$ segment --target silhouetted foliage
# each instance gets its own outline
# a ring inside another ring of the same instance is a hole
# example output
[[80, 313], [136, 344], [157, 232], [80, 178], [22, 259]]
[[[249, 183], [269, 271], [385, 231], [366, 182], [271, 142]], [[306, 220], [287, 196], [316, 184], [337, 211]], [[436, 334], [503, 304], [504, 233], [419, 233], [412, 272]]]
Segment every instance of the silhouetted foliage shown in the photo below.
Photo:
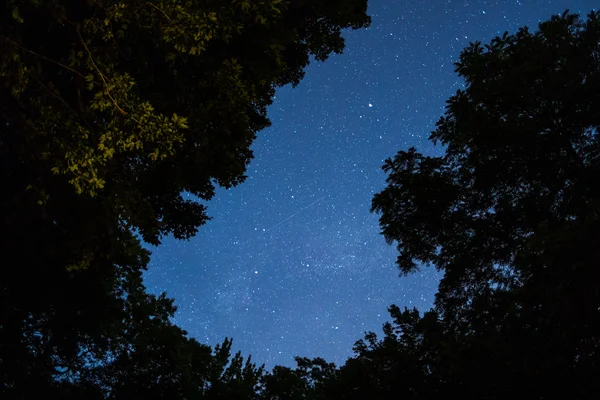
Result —
[[230, 187], [243, 181], [256, 132], [270, 125], [265, 112], [278, 86], [299, 84], [311, 56], [320, 61], [343, 50], [342, 29], [367, 27], [366, 0], [335, 1], [299, 0], [236, 1], [114, 0], [7, 0], [0, 7], [0, 106], [0, 218], [4, 234], [0, 246], [4, 261], [0, 276], [0, 398], [254, 398], [263, 370], [237, 356], [229, 357], [231, 343], [227, 341], [212, 354], [211, 349], [196, 342], [169, 321], [175, 310], [170, 299], [146, 294], [141, 277], [149, 256], [132, 230], [149, 243], [157, 245], [165, 234], [187, 239], [208, 219], [203, 201], [211, 199], [216, 185]]
[[287, 367], [279, 366], [274, 367], [273, 372], [263, 375], [263, 389], [260, 395], [266, 400], [323, 400], [328, 399], [335, 388], [333, 387], [338, 371], [335, 364], [326, 362], [323, 358], [310, 359], [302, 357], [296, 357], [295, 359], [297, 366], [295, 370]]
[[[419, 370], [425, 354], [433, 350], [432, 365], [427, 360], [424, 379], [409, 379], [411, 388], [422, 381], [430, 391], [429, 371], [440, 381], [444, 394], [456, 389], [462, 398], [550, 397], [567, 388], [572, 398], [592, 398], [598, 391], [600, 328], [600, 271], [598, 267], [600, 236], [600, 141], [600, 18], [592, 11], [585, 20], [567, 12], [540, 24], [535, 34], [524, 27], [515, 34], [495, 38], [489, 45], [473, 43], [461, 53], [456, 69], [467, 85], [448, 100], [446, 115], [440, 119], [430, 139], [445, 146], [445, 156], [427, 157], [412, 148], [385, 162], [388, 186], [373, 198], [372, 210], [379, 213], [383, 236], [399, 250], [397, 264], [404, 275], [423, 265], [432, 265], [445, 272], [435, 301], [440, 333], [427, 330], [420, 340], [433, 340], [433, 348], [421, 341], [413, 348], [419, 353], [415, 362]], [[388, 337], [367, 352], [370, 357], [378, 356], [375, 366], [386, 361], [377, 355]], [[394, 344], [411, 346], [413, 333], [404, 333]], [[395, 350], [395, 362], [411, 356], [413, 350]]]

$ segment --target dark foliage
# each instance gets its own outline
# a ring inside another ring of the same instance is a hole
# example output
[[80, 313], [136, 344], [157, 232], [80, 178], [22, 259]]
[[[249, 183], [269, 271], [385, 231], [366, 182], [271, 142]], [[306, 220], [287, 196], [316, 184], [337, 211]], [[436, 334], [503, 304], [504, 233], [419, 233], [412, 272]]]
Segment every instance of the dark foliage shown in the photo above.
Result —
[[[445, 272], [435, 301], [442, 332], [425, 330], [422, 343], [414, 347], [421, 357], [433, 348], [435, 357], [426, 370], [426, 387], [431, 388], [427, 376], [432, 370], [445, 394], [457, 390], [461, 397], [497, 399], [518, 396], [548, 398], [568, 388], [571, 398], [592, 398], [598, 391], [600, 331], [600, 274], [598, 267], [600, 216], [600, 18], [594, 11], [584, 20], [569, 12], [542, 23], [534, 34], [524, 27], [516, 34], [496, 38], [488, 45], [473, 43], [463, 51], [455, 68], [467, 85], [448, 100], [446, 115], [440, 119], [430, 139], [445, 146], [444, 157], [425, 157], [412, 148], [387, 161], [383, 169], [388, 173], [387, 187], [373, 198], [373, 210], [379, 213], [383, 236], [400, 250], [397, 263], [403, 273], [410, 273], [423, 263], [432, 265]], [[411, 335], [404, 335], [394, 343], [411, 343]], [[401, 350], [396, 357], [406, 357], [409, 352]], [[424, 343], [433, 339], [434, 347]], [[413, 325], [424, 324], [427, 317]]]
[[187, 239], [208, 219], [203, 201], [212, 198], [215, 185], [230, 187], [242, 182], [256, 132], [270, 125], [265, 112], [278, 86], [299, 84], [311, 56], [320, 61], [343, 50], [342, 29], [367, 27], [366, 1], [269, 0], [265, 1], [86, 0], [78, 1], [6, 0], [0, 7], [0, 218], [3, 234], [0, 247], [4, 262], [0, 274], [0, 398], [169, 398], [255, 398], [263, 371], [238, 355], [230, 357], [230, 340], [214, 350], [196, 342], [169, 321], [175, 310], [171, 299], [146, 294], [141, 275], [149, 260], [133, 230], [149, 243], [158, 244], [164, 234]]

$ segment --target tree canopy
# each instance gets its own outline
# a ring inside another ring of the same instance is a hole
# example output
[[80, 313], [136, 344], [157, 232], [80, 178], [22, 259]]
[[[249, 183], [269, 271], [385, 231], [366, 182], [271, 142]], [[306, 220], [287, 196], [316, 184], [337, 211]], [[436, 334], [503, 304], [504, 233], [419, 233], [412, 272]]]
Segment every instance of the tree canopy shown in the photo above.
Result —
[[2, 90], [3, 148], [25, 152], [40, 171], [56, 177], [22, 179], [21, 185], [35, 192], [38, 201], [47, 202], [53, 195], [50, 182], [64, 178], [81, 194], [103, 197], [106, 206], [126, 226], [138, 229], [146, 242], [157, 243], [161, 235], [169, 234], [186, 239], [207, 219], [204, 207], [196, 201], [182, 199], [181, 193], [186, 192], [206, 201], [212, 197], [215, 184], [227, 187], [240, 183], [252, 154], [249, 148], [257, 132], [270, 124], [265, 112], [278, 86], [299, 84], [311, 56], [323, 62], [332, 52], [340, 53], [345, 45], [340, 30], [369, 26], [365, 0], [323, 2], [312, 0], [235, 1], [225, 5], [220, 1], [94, 1], [70, 2], [64, 1], [10, 0], [5, 2], [2, 22], [0, 75], [3, 81]]
[[299, 0], [234, 1], [198, 0], [99, 0], [72, 1], [7, 0], [0, 7], [0, 159], [3, 186], [0, 192], [0, 220], [5, 234], [0, 246], [5, 261], [0, 276], [0, 398], [25, 398], [47, 396], [82, 398], [243, 398], [254, 392], [262, 370], [238, 356], [229, 357], [230, 341], [213, 352], [169, 322], [175, 310], [170, 298], [146, 294], [141, 277], [150, 257], [133, 231], [149, 244], [159, 244], [163, 235], [189, 239], [208, 218], [205, 206], [217, 186], [230, 187], [242, 182], [252, 154], [250, 146], [257, 132], [269, 125], [266, 110], [278, 86], [298, 85], [311, 58], [321, 62], [344, 49], [343, 29], [359, 29], [369, 25], [366, 0], [335, 1]]
[[424, 156], [412, 148], [386, 161], [387, 187], [373, 198], [372, 211], [379, 213], [383, 237], [399, 248], [397, 263], [402, 273], [409, 273], [424, 265], [432, 265], [444, 272], [436, 300], [436, 310], [441, 318], [445, 339], [439, 341], [438, 356], [453, 347], [446, 371], [463, 371], [453, 380], [470, 383], [468, 392], [479, 398], [495, 398], [526, 393], [540, 397], [550, 396], [558, 389], [570, 386], [574, 397], [588, 398], [599, 389], [593, 377], [599, 371], [600, 293], [596, 284], [600, 278], [597, 266], [600, 220], [600, 192], [597, 184], [600, 174], [600, 18], [594, 11], [584, 19], [567, 12], [540, 24], [535, 34], [523, 27], [516, 34], [499, 36], [486, 45], [477, 42], [464, 49], [455, 68], [467, 85], [448, 100], [446, 111], [429, 139], [444, 146], [445, 154], [439, 157]]
[[446, 272], [444, 286], [452, 280], [460, 281], [474, 291], [490, 282], [507, 285], [527, 279], [528, 266], [520, 266], [520, 260], [527, 248], [551, 231], [561, 231], [594, 217], [598, 190], [593, 183], [598, 171], [599, 155], [598, 129], [600, 122], [598, 111], [600, 77], [598, 56], [599, 24], [597, 14], [592, 12], [585, 21], [573, 14], [565, 14], [540, 24], [538, 32], [531, 34], [527, 28], [520, 29], [518, 33], [495, 38], [489, 45], [472, 44], [462, 52], [455, 69], [466, 82], [466, 89], [460, 90], [448, 100], [446, 115], [440, 119], [430, 139], [445, 146], [446, 154], [442, 157], [426, 157], [411, 148], [386, 161], [384, 169], [388, 174], [388, 187], [374, 197], [372, 210], [379, 213], [383, 236], [396, 244], [400, 253], [397, 263], [403, 273], [413, 272], [419, 263], [431, 264]]

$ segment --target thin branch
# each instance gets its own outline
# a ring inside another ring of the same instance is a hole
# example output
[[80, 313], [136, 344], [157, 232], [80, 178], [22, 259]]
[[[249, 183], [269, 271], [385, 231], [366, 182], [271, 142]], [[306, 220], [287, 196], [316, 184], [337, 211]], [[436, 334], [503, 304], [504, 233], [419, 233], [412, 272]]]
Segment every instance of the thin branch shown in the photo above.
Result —
[[149, 2], [145, 3], [147, 4], [154, 8], [160, 12], [170, 21], [172, 21], [172, 20], [164, 11], [153, 4]]
[[112, 31], [112, 27], [111, 30], [112, 40], [115, 46], [115, 47], [119, 53], [120, 54], [122, 55], [125, 60], [125, 61], [129, 62], [129, 59], [120, 48], [117, 41], [116, 41], [114, 33]]
[[40, 54], [26, 48], [15, 42], [7, 37], [3, 35], [1, 37], [8, 42], [21, 49], [27, 52], [43, 59], [49, 62], [53, 63], [62, 67], [80, 76], [81, 77], [85, 78], [85, 76], [79, 72], [74, 69], [63, 64], [57, 61]]
[[[76, 30], [82, 44], [87, 52], [91, 62], [94, 67], [100, 76], [105, 86], [106, 92], [116, 108], [124, 115], [129, 115], [126, 111], [121, 108], [113, 97], [110, 92], [109, 86], [104, 76], [98, 67], [93, 58], [91, 53], [79, 31], [80, 30]], [[139, 123], [134, 117], [130, 117], [136, 122]]]
[[39, 80], [36, 79], [39, 85], [43, 87], [48, 93], [57, 99], [65, 105], [65, 107], [75, 115], [78, 116], [77, 112], [70, 107], [70, 106], [64, 99], [53, 92], [45, 85]]
[[[77, 117], [79, 117], [79, 114], [61, 97], [53, 92], [45, 85], [39, 80], [36, 79], [39, 85], [43, 87], [48, 93], [63, 103], [66, 108], [70, 111]], [[82, 118], [88, 128], [92, 131], [92, 128], [89, 123], [83, 114]]]

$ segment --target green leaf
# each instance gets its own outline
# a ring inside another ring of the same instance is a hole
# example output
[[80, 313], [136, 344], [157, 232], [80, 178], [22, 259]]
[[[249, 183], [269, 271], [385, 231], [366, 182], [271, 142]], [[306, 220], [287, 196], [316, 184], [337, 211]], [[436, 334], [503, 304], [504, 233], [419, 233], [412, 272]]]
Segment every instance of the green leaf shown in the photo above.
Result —
[[23, 18], [20, 15], [19, 9], [17, 6], [13, 6], [12, 11], [12, 18], [16, 20], [17, 22], [22, 23], [24, 22]]

